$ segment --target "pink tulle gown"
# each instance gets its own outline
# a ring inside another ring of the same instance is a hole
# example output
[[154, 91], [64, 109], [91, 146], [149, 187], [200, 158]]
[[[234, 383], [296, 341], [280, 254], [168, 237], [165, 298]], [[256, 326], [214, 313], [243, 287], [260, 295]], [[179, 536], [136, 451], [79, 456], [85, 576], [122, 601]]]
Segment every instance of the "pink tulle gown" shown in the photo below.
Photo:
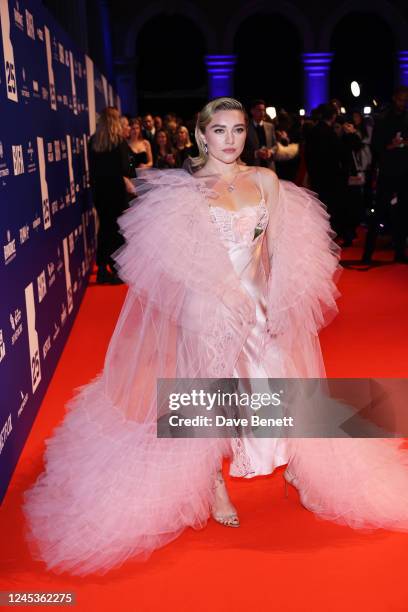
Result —
[[[231, 475], [247, 477], [271, 473], [277, 465], [286, 464], [304, 505], [319, 517], [360, 529], [380, 527], [408, 531], [408, 453], [402, 449], [400, 439], [157, 439], [156, 379], [173, 377], [208, 378], [322, 377], [324, 370], [317, 333], [336, 311], [335, 300], [338, 294], [333, 281], [338, 271], [339, 248], [333, 242], [326, 209], [312, 194], [289, 183], [280, 182], [279, 200], [274, 204], [272, 220], [262, 187], [262, 172], [252, 172], [259, 189], [259, 203], [234, 213], [216, 206], [208, 180], [200, 180], [182, 170], [146, 171], [138, 182], [139, 197], [119, 221], [127, 243], [115, 256], [122, 276], [130, 287], [108, 350], [103, 372], [75, 396], [62, 423], [46, 443], [45, 470], [25, 495], [24, 509], [27, 520], [27, 536], [34, 555], [45, 562], [48, 569], [79, 574], [105, 572], [131, 558], [146, 559], [152, 551], [177, 537], [186, 527], [201, 528], [207, 523], [214, 494], [213, 481], [224, 456], [231, 456]], [[256, 306], [256, 322], [244, 324], [223, 301], [226, 291], [245, 290]], [[273, 223], [274, 245], [268, 253], [264, 234], [268, 223]]]

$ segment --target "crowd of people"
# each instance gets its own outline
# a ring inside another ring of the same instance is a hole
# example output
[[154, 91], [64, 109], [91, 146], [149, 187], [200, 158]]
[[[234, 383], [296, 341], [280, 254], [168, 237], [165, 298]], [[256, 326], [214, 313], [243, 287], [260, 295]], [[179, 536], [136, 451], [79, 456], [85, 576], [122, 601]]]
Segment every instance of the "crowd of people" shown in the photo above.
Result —
[[[267, 115], [265, 100], [255, 99], [250, 105], [246, 144], [240, 160], [243, 164], [266, 167], [275, 171], [279, 177], [315, 191], [327, 207], [333, 228], [342, 247], [351, 246], [361, 222], [368, 228], [361, 263], [371, 265], [379, 229], [384, 226], [392, 236], [396, 262], [408, 262], [405, 251], [408, 231], [408, 87], [400, 86], [394, 92], [391, 104], [375, 116], [364, 116], [358, 108], [346, 115], [339, 100], [334, 99], [314, 109], [308, 117], [291, 114], [281, 109], [273, 120]], [[115, 221], [136, 194], [131, 179], [136, 177], [138, 170], [153, 168], [163, 169], [190, 168], [190, 159], [198, 154], [194, 133], [196, 117], [186, 122], [172, 112], [163, 117], [149, 113], [138, 117], [120, 116], [117, 110], [109, 107], [101, 113], [96, 132], [90, 141], [91, 181], [94, 192], [94, 200], [100, 220], [97, 261], [99, 283], [121, 283], [114, 270], [111, 254], [122, 243]], [[119, 188], [118, 176], [125, 177]]]

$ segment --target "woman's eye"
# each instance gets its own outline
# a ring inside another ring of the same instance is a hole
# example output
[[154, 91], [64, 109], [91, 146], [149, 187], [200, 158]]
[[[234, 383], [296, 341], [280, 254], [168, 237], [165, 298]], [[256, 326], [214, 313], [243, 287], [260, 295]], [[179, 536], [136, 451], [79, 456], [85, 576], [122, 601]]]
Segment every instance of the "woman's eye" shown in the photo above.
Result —
[[244, 128], [237, 128], [237, 133], [242, 133], [244, 132]]
[[213, 130], [216, 132], [214, 133], [220, 134], [218, 133], [223, 133], [224, 130], [220, 128]]

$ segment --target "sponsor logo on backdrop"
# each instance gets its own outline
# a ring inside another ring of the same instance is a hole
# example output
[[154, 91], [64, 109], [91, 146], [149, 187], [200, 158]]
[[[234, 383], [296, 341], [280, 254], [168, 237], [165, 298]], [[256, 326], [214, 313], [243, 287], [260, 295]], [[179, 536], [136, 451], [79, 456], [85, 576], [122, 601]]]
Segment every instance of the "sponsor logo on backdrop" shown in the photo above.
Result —
[[29, 141], [28, 146], [26, 150], [26, 154], [28, 159], [27, 168], [28, 173], [32, 173], [37, 171], [37, 165], [34, 156], [34, 151], [35, 153], [32, 143], [32, 141]]
[[61, 159], [61, 152], [60, 141], [58, 140], [54, 140], [55, 159], [55, 161], [60, 161]]
[[64, 48], [62, 44], [60, 43], [58, 43], [58, 55], [60, 63], [63, 64], [65, 63], [64, 54]]
[[37, 278], [38, 295], [38, 299], [39, 303], [42, 301], [45, 296], [47, 292], [46, 279], [45, 275], [45, 271], [43, 270]]
[[18, 411], [18, 417], [20, 416], [24, 409], [28, 401], [28, 393], [24, 393], [21, 389], [20, 391], [20, 405]]
[[72, 254], [74, 250], [74, 236], [73, 232], [71, 232], [68, 237], [69, 251], [70, 254]]
[[64, 326], [65, 323], [67, 318], [67, 313], [66, 304], [64, 303], [62, 303], [60, 318], [61, 322], [61, 326]]
[[38, 335], [36, 328], [36, 312], [35, 307], [33, 283], [30, 283], [25, 289], [25, 296], [27, 316], [27, 320], [29, 344], [30, 364], [32, 384], [32, 391], [34, 394], [41, 380], [41, 368], [39, 348]]
[[49, 335], [43, 345], [43, 359], [45, 359], [51, 347], [51, 339]]
[[0, 431], [0, 454], [1, 454], [4, 448], [6, 442], [13, 428], [12, 427], [12, 418], [10, 413], [2, 428]]
[[13, 167], [14, 171], [14, 175], [20, 175], [24, 173], [24, 165], [23, 152], [22, 145], [12, 145]]
[[51, 262], [53, 261], [49, 262], [47, 266], [48, 274], [48, 286], [51, 287], [55, 281], [56, 279], [55, 270], [55, 266], [53, 262]]
[[73, 170], [72, 156], [71, 137], [68, 135], [66, 135], [66, 142], [68, 157], [67, 155], [68, 163], [69, 185], [71, 203], [75, 203], [76, 199], [75, 184]]
[[68, 242], [66, 237], [63, 241], [64, 264], [65, 272], [66, 287], [67, 297], [67, 301], [68, 313], [71, 313], [73, 309], [73, 295], [70, 270], [69, 261]]
[[88, 145], [87, 136], [84, 132], [83, 137], [83, 152], [84, 156], [85, 174], [85, 187], [89, 187], [90, 185], [89, 161], [88, 156]]
[[38, 216], [38, 213], [36, 213], [37, 215], [34, 220], [32, 225], [33, 229], [37, 230], [41, 224], [41, 218], [42, 217]]
[[51, 47], [50, 32], [46, 25], [44, 27], [46, 46], [46, 52], [48, 72], [49, 85], [49, 89], [50, 103], [52, 110], [57, 110], [57, 106], [55, 84], [55, 79], [52, 64], [52, 56]]
[[72, 52], [71, 51], [69, 52], [70, 68], [71, 83], [72, 99], [73, 111], [76, 116], [78, 114], [77, 97], [75, 80], [74, 69], [74, 61]]
[[60, 332], [60, 326], [55, 323], [54, 324], [54, 328], [53, 339], [54, 343]]
[[42, 29], [41, 28], [37, 28], [37, 36], [39, 39], [39, 40], [43, 42], [44, 40], [44, 34]]
[[[8, 167], [4, 159], [4, 149], [2, 141], [0, 141], [0, 178], [4, 178], [8, 176], [9, 176], [10, 172]], [[5, 184], [3, 181], [3, 185]]]
[[49, 198], [48, 191], [48, 186], [46, 178], [46, 169], [44, 151], [44, 145], [43, 138], [37, 137], [38, 158], [39, 160], [40, 178], [41, 192], [44, 229], [49, 229], [51, 226], [51, 218]]
[[0, 362], [5, 358], [6, 352], [6, 348], [2, 329], [0, 329]]
[[23, 83], [21, 89], [21, 94], [23, 98], [29, 99], [30, 97], [30, 92], [26, 82], [26, 73], [24, 68], [22, 68], [22, 75]]
[[8, 2], [4, 0], [0, 0], [0, 18], [2, 34], [4, 62], [6, 81], [6, 90], [8, 99], [13, 101], [18, 102], [18, 98], [16, 78], [16, 73], [13, 48], [10, 35], [10, 20]]
[[23, 14], [20, 10], [19, 2], [16, 2], [16, 5], [14, 9], [14, 16], [15, 24], [20, 30], [24, 31], [24, 21]]
[[95, 94], [94, 69], [93, 61], [86, 55], [85, 58], [86, 71], [87, 83], [87, 95], [88, 109], [89, 129], [89, 133], [92, 134], [95, 132], [96, 126], [96, 117]]
[[24, 225], [24, 226], [19, 229], [20, 245], [24, 244], [29, 238], [29, 234], [30, 226], [27, 224]]
[[35, 32], [33, 16], [26, 8], [25, 13], [26, 17], [26, 21], [27, 35], [34, 40], [35, 40]]
[[3, 246], [4, 257], [5, 263], [6, 265], [10, 263], [16, 256], [16, 241], [14, 238], [12, 239], [10, 230], [7, 230], [6, 235], [6, 242]]
[[47, 156], [48, 162], [53, 162], [54, 160], [53, 144], [54, 143], [51, 142], [47, 143]]
[[12, 330], [12, 347], [21, 335], [23, 330], [23, 325], [21, 319], [21, 310], [17, 308], [14, 313], [10, 313], [10, 323]]

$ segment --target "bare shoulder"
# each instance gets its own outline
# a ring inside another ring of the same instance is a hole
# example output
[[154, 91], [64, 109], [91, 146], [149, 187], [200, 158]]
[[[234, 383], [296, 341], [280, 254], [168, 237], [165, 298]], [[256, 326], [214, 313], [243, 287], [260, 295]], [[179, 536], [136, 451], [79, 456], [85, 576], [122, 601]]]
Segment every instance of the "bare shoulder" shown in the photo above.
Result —
[[267, 168], [261, 167], [257, 168], [261, 177], [263, 187], [268, 198], [273, 200], [277, 196], [279, 188], [279, 180], [276, 174], [273, 170]]

